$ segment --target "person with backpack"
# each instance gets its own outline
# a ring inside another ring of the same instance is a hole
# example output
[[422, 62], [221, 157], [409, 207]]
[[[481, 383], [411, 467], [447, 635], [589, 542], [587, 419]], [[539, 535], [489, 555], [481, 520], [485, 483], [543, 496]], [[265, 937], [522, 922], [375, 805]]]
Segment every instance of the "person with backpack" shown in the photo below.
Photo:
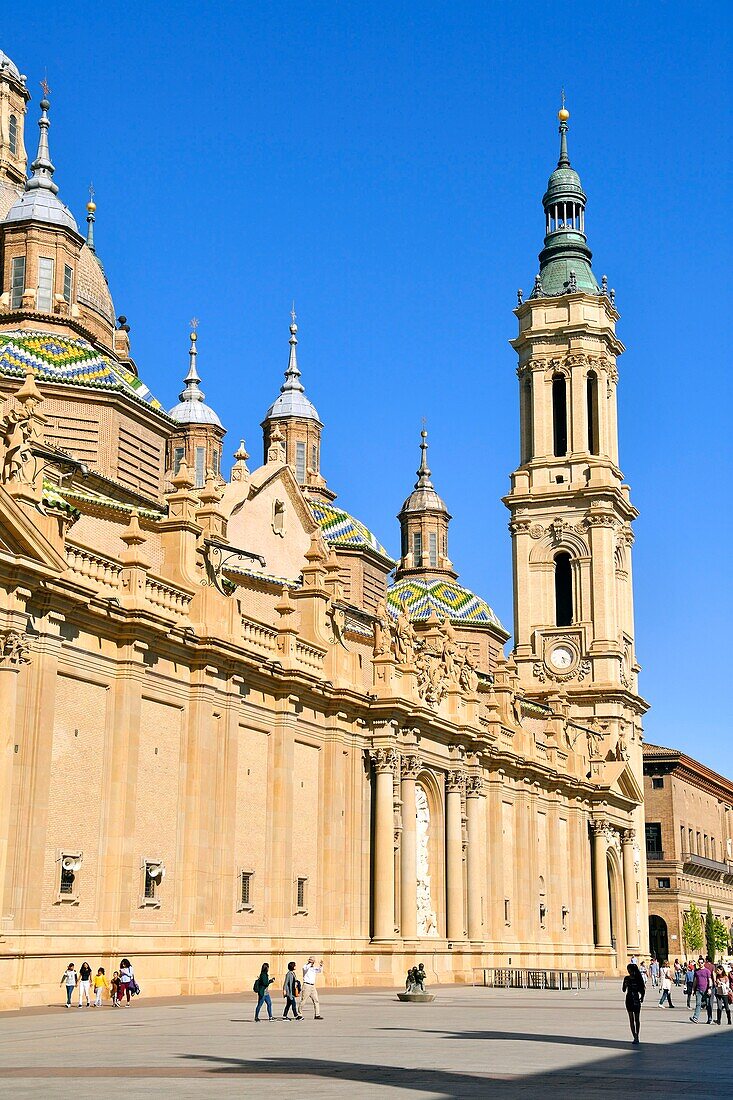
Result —
[[269, 1020], [273, 1021], [272, 1005], [270, 996], [268, 991], [270, 986], [276, 979], [269, 977], [269, 963], [263, 963], [259, 977], [255, 981], [253, 987], [253, 991], [257, 993], [258, 999], [254, 1018], [255, 1022], [259, 1022], [259, 1015], [263, 1002], [266, 1006]]
[[297, 1020], [302, 1020], [303, 1018], [299, 1012], [297, 1002], [302, 990], [301, 983], [295, 973], [296, 963], [292, 961], [287, 964], [288, 966], [284, 981], [283, 994], [286, 1002], [283, 1014], [283, 1019], [289, 1019], [288, 1012], [292, 1007], [293, 1018]]

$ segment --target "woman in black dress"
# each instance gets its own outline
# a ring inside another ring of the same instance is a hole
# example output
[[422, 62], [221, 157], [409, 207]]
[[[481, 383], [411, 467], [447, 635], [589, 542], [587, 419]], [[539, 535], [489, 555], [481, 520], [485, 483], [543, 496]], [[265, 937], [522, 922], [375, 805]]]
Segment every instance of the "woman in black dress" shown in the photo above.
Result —
[[641, 1007], [645, 993], [645, 984], [638, 966], [634, 963], [630, 963], [627, 968], [628, 974], [624, 977], [622, 989], [625, 994], [625, 1004], [628, 1015], [634, 1044], [639, 1044], [640, 1018]]

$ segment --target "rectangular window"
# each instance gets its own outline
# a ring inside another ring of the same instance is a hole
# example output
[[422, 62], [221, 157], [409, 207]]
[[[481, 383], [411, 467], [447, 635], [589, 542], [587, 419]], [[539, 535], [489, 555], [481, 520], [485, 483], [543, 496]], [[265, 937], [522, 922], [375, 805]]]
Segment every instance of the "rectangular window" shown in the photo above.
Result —
[[504, 900], [504, 920], [506, 925], [511, 925], [511, 904], [510, 899], [506, 898]]
[[296, 478], [299, 484], [305, 484], [306, 478], [306, 442], [296, 441]]
[[242, 871], [240, 875], [240, 910], [251, 910], [253, 907], [251, 899], [251, 889], [253, 873], [248, 871]]
[[657, 887], [660, 889], [670, 889], [671, 881], [669, 877], [663, 877], [661, 878], [657, 878]]
[[11, 268], [11, 309], [19, 309], [22, 304], [22, 298], [25, 285], [25, 279], [26, 263], [25, 256], [13, 257]]
[[153, 866], [149, 863], [145, 863], [144, 899], [149, 900], [154, 900], [156, 892], [156, 879], [151, 872]]
[[59, 893], [63, 895], [73, 895], [74, 891], [75, 873], [71, 870], [67, 869], [62, 866], [60, 880]]
[[38, 262], [38, 282], [36, 302], [36, 308], [40, 311], [51, 312], [52, 308], [54, 275], [54, 263], [53, 259], [44, 257], [39, 257]]
[[63, 295], [65, 301], [70, 305], [72, 298], [72, 285], [73, 271], [70, 265], [66, 264], [64, 268]]
[[422, 533], [418, 531], [413, 533], [413, 563], [414, 567], [419, 567], [423, 565], [422, 554]]
[[296, 907], [299, 912], [305, 912], [307, 898], [306, 894], [307, 880], [306, 876], [297, 878], [296, 897]]
[[646, 852], [648, 859], [659, 859], [663, 858], [662, 846], [661, 827], [661, 823], [646, 823], [645, 828]]
[[314, 473], [318, 473], [318, 450], [316, 444], [312, 444], [311, 451], [311, 467]]
[[174, 450], [174, 475], [178, 473], [185, 454], [185, 447], [176, 447]]
[[661, 777], [652, 777], [652, 789], [663, 789], [664, 785], [664, 779]]
[[9, 144], [11, 155], [16, 156], [18, 151], [18, 125], [16, 115], [11, 114], [9, 120], [8, 135], [9, 133]]
[[438, 563], [437, 542], [437, 534], [434, 532], [429, 532], [429, 563], [431, 567], [437, 567]]
[[195, 488], [203, 487], [205, 483], [205, 447], [196, 447], [195, 454]]
[[213, 473], [218, 477], [220, 470], [220, 455], [218, 450], [214, 449], [212, 460]]

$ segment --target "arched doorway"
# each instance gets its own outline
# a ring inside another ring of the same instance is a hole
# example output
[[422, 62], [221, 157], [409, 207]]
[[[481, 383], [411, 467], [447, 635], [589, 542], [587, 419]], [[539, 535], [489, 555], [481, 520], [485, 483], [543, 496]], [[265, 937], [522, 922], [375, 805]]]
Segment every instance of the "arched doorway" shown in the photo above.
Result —
[[416, 859], [417, 881], [417, 937], [437, 937], [439, 934], [435, 900], [436, 896], [433, 872], [434, 861], [431, 857], [431, 836], [433, 824], [430, 811], [430, 803], [426, 789], [422, 784], [418, 783], [415, 789], [416, 815]]
[[650, 915], [649, 920], [649, 942], [651, 955], [661, 962], [666, 961], [669, 956], [667, 923], [663, 918], [657, 915]]

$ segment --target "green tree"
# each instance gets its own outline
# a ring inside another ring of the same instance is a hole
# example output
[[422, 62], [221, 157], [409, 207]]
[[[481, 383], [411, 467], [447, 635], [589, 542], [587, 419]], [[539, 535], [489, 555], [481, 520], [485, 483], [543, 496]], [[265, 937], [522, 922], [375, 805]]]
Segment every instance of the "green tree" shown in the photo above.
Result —
[[714, 957], [720, 958], [728, 954], [729, 942], [728, 930], [722, 919], [716, 917], [713, 921], [713, 934], [716, 952]]
[[716, 947], [714, 929], [714, 918], [710, 902], [708, 900], [705, 921], [705, 939], [707, 956], [713, 961], [716, 956]]
[[703, 926], [702, 917], [700, 912], [693, 902], [691, 903], [689, 912], [685, 912], [683, 917], [682, 934], [683, 942], [687, 956], [698, 955], [702, 949], [703, 945]]

